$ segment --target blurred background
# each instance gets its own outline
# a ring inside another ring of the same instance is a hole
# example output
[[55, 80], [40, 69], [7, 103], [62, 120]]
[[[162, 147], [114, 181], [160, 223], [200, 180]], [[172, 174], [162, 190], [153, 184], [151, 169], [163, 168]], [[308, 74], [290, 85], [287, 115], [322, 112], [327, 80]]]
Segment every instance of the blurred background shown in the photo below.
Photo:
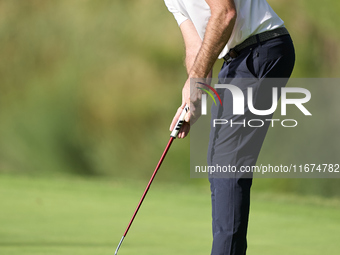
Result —
[[[37, 253], [39, 243], [45, 242], [47, 250], [66, 243], [66, 248], [79, 247], [79, 254], [85, 255], [84, 246], [94, 255], [101, 246], [112, 252], [112, 240], [118, 240], [168, 140], [170, 122], [181, 101], [181, 89], [186, 77], [183, 61], [184, 48], [178, 25], [161, 0], [60, 0], [56, 1], [36, 0], [0, 0], [0, 201], [2, 209], [0, 216], [0, 249], [9, 248], [5, 254], [17, 254], [17, 246], [32, 248], [24, 254], [54, 254], [53, 252]], [[254, 224], [268, 222], [278, 229], [284, 229], [301, 237], [325, 226], [335, 231], [335, 222], [339, 225], [339, 202], [340, 186], [338, 179], [262, 179], [254, 181], [255, 204], [253, 208]], [[169, 228], [158, 229], [165, 237], [174, 234], [178, 239], [168, 239], [168, 247], [163, 239], [158, 243], [159, 249], [156, 254], [162, 254], [164, 247], [174, 248], [173, 244], [196, 234], [202, 244], [210, 237], [210, 219], [209, 188], [207, 179], [189, 179], [189, 138], [174, 143], [157, 177], [154, 195], [150, 194], [151, 207], [154, 211], [153, 218], [158, 212], [167, 218]], [[284, 21], [294, 40], [297, 58], [293, 78], [339, 77], [340, 60], [340, 1], [332, 0], [267, 0]], [[279, 136], [274, 129], [270, 131], [260, 157], [261, 162], [273, 161], [275, 154], [271, 147], [282, 143], [280, 160], [296, 162], [302, 159], [301, 147], [309, 146], [295, 141], [308, 141], [308, 136], [329, 142], [327, 146], [312, 150], [334, 160], [338, 160], [339, 146], [336, 127], [319, 125], [312, 134], [303, 129], [288, 139]], [[289, 251], [294, 245], [285, 246], [281, 254], [305, 254], [307, 246], [321, 240], [308, 237], [299, 249]], [[320, 91], [326, 103], [334, 108], [333, 117], [338, 113], [338, 102], [333, 91]], [[272, 254], [272, 245], [266, 253], [262, 240], [256, 232], [251, 244], [256, 254]], [[191, 238], [183, 247], [189, 248], [188, 255], [197, 247], [196, 254], [209, 254], [209, 241], [203, 250], [196, 243], [189, 247]], [[288, 212], [296, 212], [296, 205], [304, 205], [300, 217], [289, 219], [292, 229], [288, 227]], [[178, 228], [172, 233], [169, 227], [180, 227], [179, 223], [188, 226], [188, 232], [178, 236]], [[320, 245], [319, 250], [312, 249], [307, 254], [335, 254]], [[159, 208], [164, 201], [181, 206], [176, 210], [168, 206], [161, 212]], [[136, 230], [141, 236], [145, 231], [152, 232], [150, 224], [143, 229], [136, 226]], [[126, 244], [131, 254], [145, 254], [139, 250]], [[316, 212], [327, 217], [318, 225], [311, 225], [320, 219]], [[308, 232], [295, 232], [300, 223], [306, 223], [299, 228]], [[261, 229], [260, 224], [258, 229], [251, 225], [250, 234]], [[220, 60], [215, 66], [215, 75], [222, 64]], [[279, 254], [282, 238], [274, 249]], [[71, 217], [65, 212], [68, 207], [75, 214]], [[40, 221], [47, 223], [48, 228], [35, 224]], [[197, 215], [197, 211], [206, 213], [204, 219]], [[318, 197], [310, 201], [303, 195]], [[193, 202], [197, 203], [185, 211], [186, 206]], [[274, 236], [268, 231], [266, 241]], [[327, 237], [333, 245], [339, 242]], [[286, 214], [273, 217], [278, 211]], [[196, 227], [204, 224], [204, 231]], [[141, 245], [149, 245], [145, 239]], [[305, 222], [309, 213], [312, 218]], [[60, 250], [54, 250], [56, 254], [61, 254]]]
[[[169, 125], [174, 113], [181, 101], [181, 87], [186, 78], [183, 62], [184, 49], [180, 32], [175, 21], [162, 1], [141, 0], [137, 1], [105, 1], [77, 0], [67, 1], [14, 0], [0, 2], [0, 173], [35, 175], [78, 175], [94, 177], [147, 179], [167, 141]], [[286, 23], [296, 46], [297, 59], [293, 77], [338, 77], [340, 49], [339, 15], [340, 2], [331, 0], [325, 0], [321, 6], [316, 0], [270, 0], [270, 4]], [[258, 183], [259, 188], [295, 192], [314, 193], [327, 196], [339, 195], [340, 186], [335, 180], [265, 180]], [[158, 178], [173, 182], [202, 183], [188, 178], [189, 138], [175, 143], [166, 162], [167, 171]], [[285, 152], [285, 157], [293, 162], [300, 155], [292, 149]], [[215, 74], [217, 74], [222, 62], [215, 64]], [[266, 161], [266, 153], [261, 153], [261, 160]], [[266, 142], [269, 148], [272, 143], [269, 137]], [[327, 133], [318, 134], [327, 140]], [[327, 147], [322, 152], [327, 153]]]

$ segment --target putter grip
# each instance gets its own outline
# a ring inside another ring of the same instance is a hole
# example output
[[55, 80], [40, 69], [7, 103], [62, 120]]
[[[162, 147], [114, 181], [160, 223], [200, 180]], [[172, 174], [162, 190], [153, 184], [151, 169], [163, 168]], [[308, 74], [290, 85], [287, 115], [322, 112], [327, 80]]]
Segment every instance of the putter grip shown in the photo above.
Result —
[[184, 122], [184, 118], [189, 109], [188, 105], [186, 104], [176, 124], [170, 136], [174, 138], [176, 138], [182, 125]]

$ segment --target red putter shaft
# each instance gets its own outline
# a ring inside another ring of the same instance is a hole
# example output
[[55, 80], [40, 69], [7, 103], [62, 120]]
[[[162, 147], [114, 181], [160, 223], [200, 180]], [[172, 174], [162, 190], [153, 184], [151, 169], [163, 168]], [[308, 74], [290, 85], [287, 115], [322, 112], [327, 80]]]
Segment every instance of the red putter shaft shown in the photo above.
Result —
[[154, 178], [158, 171], [169, 149], [174, 139], [174, 137], [170, 137], [170, 138], [166, 147], [151, 177], [147, 186], [138, 204], [130, 221], [117, 248], [115, 252], [115, 255], [116, 255], [121, 245], [131, 226], [133, 221], [136, 216], [147, 193], [154, 179]]
[[174, 137], [170, 137], [170, 138], [166, 147], [155, 169], [144, 192], [130, 221], [125, 231], [123, 236], [125, 237], [140, 207], [151, 185], [154, 179], [154, 178], [158, 171], [169, 149], [174, 139]]
[[174, 139], [176, 138], [179, 131], [184, 121], [185, 114], [186, 114], [189, 109], [187, 105], [186, 105], [181, 114], [177, 122], [175, 127], [170, 136], [170, 138], [165, 149], [164, 150], [162, 155], [152, 175], [138, 204], [130, 221], [118, 245], [115, 252], [115, 255], [117, 255], [119, 249], [132, 224], [133, 221], [136, 216], [147, 193], [164, 159]]

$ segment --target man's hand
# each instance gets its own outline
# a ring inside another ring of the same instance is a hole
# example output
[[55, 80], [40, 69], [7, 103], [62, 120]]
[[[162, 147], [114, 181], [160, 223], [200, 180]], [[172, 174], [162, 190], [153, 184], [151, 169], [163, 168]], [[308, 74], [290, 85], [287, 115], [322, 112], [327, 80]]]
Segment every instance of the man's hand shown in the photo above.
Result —
[[182, 90], [182, 105], [178, 108], [177, 112], [174, 117], [170, 126], [170, 131], [172, 131], [176, 124], [181, 113], [186, 105], [190, 106], [188, 111], [185, 116], [185, 122], [182, 127], [179, 133], [178, 138], [182, 138], [186, 137], [190, 129], [190, 125], [194, 124], [201, 114], [201, 99], [202, 91], [195, 87], [201, 87], [202, 85], [198, 83], [197, 79], [187, 80]]

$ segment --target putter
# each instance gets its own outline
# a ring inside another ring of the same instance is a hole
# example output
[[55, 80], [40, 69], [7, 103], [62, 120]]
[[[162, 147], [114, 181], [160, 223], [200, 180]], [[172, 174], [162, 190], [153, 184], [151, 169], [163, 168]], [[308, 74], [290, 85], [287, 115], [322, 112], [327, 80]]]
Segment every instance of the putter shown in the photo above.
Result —
[[132, 224], [134, 220], [149, 189], [152, 183], [154, 178], [158, 171], [170, 147], [173, 141], [177, 136], [181, 127], [184, 122], [184, 118], [189, 109], [188, 105], [186, 105], [181, 114], [177, 122], [175, 127], [171, 133], [170, 138], [166, 147], [149, 181], [141, 198], [127, 227], [116, 249], [115, 254], [116, 255], [117, 255], [118, 251]]

